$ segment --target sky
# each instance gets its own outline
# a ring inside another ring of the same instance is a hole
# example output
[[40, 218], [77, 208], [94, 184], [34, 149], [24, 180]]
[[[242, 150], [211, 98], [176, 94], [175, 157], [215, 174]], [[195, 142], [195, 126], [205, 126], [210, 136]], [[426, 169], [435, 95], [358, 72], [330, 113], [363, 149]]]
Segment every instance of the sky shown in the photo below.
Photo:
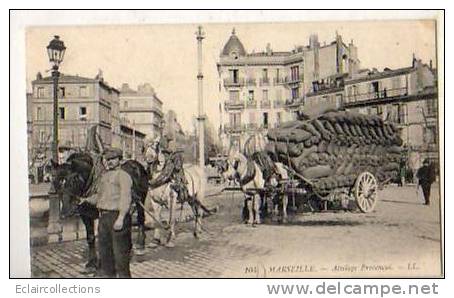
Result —
[[[178, 120], [185, 131], [191, 131], [193, 127], [193, 118], [197, 113], [197, 43], [195, 34], [198, 24], [156, 25], [144, 25], [29, 27], [26, 34], [26, 76], [28, 92], [31, 88], [31, 81], [35, 79], [37, 72], [48, 75], [50, 66], [45, 48], [54, 35], [59, 35], [67, 47], [65, 58], [60, 68], [62, 73], [94, 78], [100, 68], [109, 86], [120, 88], [123, 83], [128, 83], [132, 89], [143, 83], [150, 83], [164, 104], [164, 112], [172, 108], [177, 114]], [[219, 123], [218, 75], [216, 65], [221, 51], [230, 36], [233, 27], [248, 52], [263, 51], [269, 42], [273, 51], [290, 51], [297, 45], [307, 45], [311, 34], [318, 33], [320, 44], [333, 42], [337, 31], [346, 43], [353, 39], [354, 43], [358, 48], [358, 54], [362, 68], [377, 68], [381, 71], [384, 67], [395, 68], [410, 66], [413, 53], [424, 62], [436, 61], [436, 50], [435, 21], [371, 21], [335, 22], [252, 23], [201, 24], [206, 34], [203, 44], [204, 102], [205, 112], [213, 126], [217, 127]]]

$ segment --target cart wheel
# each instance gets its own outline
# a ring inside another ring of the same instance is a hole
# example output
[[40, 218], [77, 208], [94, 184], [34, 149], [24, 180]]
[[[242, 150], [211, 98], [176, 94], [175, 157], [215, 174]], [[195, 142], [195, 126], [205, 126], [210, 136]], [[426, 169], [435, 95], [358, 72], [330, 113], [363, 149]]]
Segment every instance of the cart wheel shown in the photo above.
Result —
[[354, 195], [358, 206], [360, 210], [364, 213], [369, 213], [373, 211], [375, 207], [377, 200], [377, 192], [378, 186], [377, 181], [373, 174], [369, 172], [363, 172], [357, 177], [354, 187]]

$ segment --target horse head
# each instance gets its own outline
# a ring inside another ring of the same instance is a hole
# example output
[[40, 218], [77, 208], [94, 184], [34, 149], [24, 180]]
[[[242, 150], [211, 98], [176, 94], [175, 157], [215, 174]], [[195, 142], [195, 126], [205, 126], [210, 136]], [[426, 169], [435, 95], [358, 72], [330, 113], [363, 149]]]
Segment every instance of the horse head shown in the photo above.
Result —
[[225, 180], [232, 181], [236, 181], [238, 182], [240, 177], [240, 173], [247, 167], [247, 160], [246, 156], [237, 150], [230, 150], [230, 151], [226, 160], [223, 165], [223, 170], [222, 174]]
[[72, 216], [77, 213], [80, 201], [80, 198], [84, 193], [93, 163], [85, 156], [78, 156], [80, 153], [76, 153], [71, 155], [65, 163], [61, 164], [51, 161], [51, 170], [52, 176], [51, 187], [49, 193], [52, 194], [56, 194], [61, 201], [61, 208], [60, 217], [64, 218]]

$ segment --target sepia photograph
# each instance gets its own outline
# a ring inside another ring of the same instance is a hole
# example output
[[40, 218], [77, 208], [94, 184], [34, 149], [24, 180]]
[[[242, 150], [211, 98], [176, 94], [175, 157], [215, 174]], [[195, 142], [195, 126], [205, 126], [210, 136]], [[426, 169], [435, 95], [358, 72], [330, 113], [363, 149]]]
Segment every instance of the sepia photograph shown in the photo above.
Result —
[[26, 131], [27, 147], [28, 205], [31, 278], [439, 278], [444, 276], [443, 151], [444, 135], [439, 132], [444, 123], [443, 96], [444, 77], [440, 69], [444, 44], [438, 19], [387, 19], [381, 20], [344, 20], [247, 22], [154, 23], [152, 19], [138, 23], [27, 26], [24, 33], [26, 90], [21, 91], [26, 105]]

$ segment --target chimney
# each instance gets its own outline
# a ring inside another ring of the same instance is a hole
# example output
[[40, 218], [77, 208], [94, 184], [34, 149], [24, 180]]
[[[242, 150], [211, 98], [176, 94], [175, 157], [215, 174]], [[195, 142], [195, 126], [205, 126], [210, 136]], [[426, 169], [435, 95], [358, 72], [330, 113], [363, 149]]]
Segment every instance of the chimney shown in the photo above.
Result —
[[433, 68], [433, 63], [432, 58], [429, 63], [429, 67], [431, 71]]
[[416, 57], [415, 53], [413, 53], [412, 64], [413, 69], [416, 65]]
[[317, 34], [312, 34], [311, 36], [310, 34], [309, 43], [309, 47], [312, 49], [316, 47], [319, 47], [318, 36]]
[[36, 76], [36, 80], [41, 80], [43, 78], [41, 72], [38, 72]]
[[270, 43], [267, 43], [266, 48], [266, 53], [267, 55], [271, 55], [272, 53], [272, 51]]
[[99, 68], [98, 73], [95, 78], [98, 80], [103, 81], [104, 81], [103, 78], [103, 73], [101, 69], [100, 70]]

